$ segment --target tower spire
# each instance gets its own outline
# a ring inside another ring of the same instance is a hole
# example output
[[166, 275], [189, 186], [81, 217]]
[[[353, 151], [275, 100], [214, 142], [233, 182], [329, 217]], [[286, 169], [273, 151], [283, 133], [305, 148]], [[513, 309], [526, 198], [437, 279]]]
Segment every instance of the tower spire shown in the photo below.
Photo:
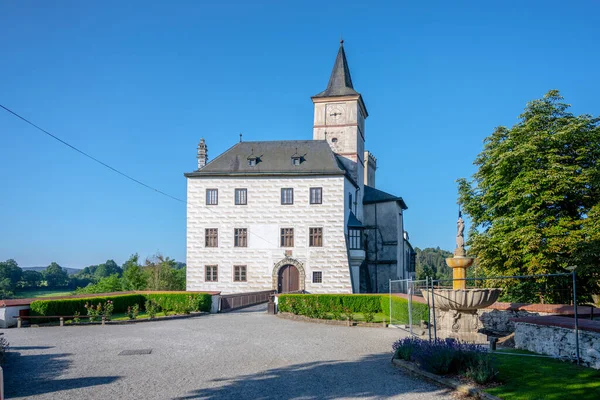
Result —
[[334, 65], [326, 90], [314, 96], [315, 97], [346, 96], [344, 95], [358, 95], [359, 93], [354, 90], [349, 68], [343, 45], [344, 40], [340, 38], [340, 45]]

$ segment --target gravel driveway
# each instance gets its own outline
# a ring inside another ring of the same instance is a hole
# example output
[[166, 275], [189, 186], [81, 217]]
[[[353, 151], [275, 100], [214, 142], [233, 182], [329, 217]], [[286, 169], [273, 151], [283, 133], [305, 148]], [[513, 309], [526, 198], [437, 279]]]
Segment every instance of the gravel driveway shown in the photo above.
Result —
[[[6, 398], [61, 399], [347, 399], [358, 398], [447, 399], [453, 398], [446, 390], [408, 376], [390, 365], [391, 344], [404, 333], [395, 329], [346, 327], [307, 323], [281, 319], [263, 312], [265, 308], [261, 306], [241, 311], [180, 320], [111, 326], [32, 328], [3, 330], [11, 346], [4, 370]], [[150, 355], [118, 355], [122, 350], [153, 349]]]

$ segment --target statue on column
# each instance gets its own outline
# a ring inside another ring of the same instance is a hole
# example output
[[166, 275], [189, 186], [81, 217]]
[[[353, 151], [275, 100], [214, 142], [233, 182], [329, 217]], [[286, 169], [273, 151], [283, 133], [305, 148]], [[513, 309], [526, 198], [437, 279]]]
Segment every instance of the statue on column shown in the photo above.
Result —
[[460, 210], [459, 212], [459, 217], [457, 223], [456, 250], [455, 248], [454, 255], [456, 256], [463, 257], [467, 254], [466, 253], [464, 246], [465, 245], [464, 240], [464, 222], [462, 218], [462, 214]]

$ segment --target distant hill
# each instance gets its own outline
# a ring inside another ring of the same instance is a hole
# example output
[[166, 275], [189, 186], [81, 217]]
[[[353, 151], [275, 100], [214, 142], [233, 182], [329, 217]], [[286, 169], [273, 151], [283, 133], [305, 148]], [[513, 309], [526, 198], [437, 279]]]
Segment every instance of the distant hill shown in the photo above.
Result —
[[[22, 270], [29, 270], [41, 272], [46, 271], [44, 270], [48, 267], [21, 267]], [[72, 275], [80, 271], [80, 269], [64, 267], [61, 267], [65, 270], [66, 270], [69, 275]]]

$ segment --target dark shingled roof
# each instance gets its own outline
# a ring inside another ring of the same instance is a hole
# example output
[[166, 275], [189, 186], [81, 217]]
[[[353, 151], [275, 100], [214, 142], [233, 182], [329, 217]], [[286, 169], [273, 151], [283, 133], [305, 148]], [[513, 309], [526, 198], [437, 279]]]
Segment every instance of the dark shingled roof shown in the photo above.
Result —
[[[347, 173], [340, 164], [326, 141], [322, 140], [291, 140], [289, 141], [267, 141], [241, 142], [235, 145], [217, 157], [202, 168], [194, 172], [183, 174], [187, 177], [194, 177], [224, 175], [337, 175], [343, 175]], [[248, 157], [257, 157], [256, 166], [249, 166]], [[300, 157], [300, 165], [292, 165], [292, 156]]]
[[341, 41], [339, 50], [335, 62], [326, 90], [314, 96], [315, 97], [327, 97], [336, 96], [357, 95], [361, 95], [354, 90], [350, 73], [343, 45], [343, 41]]
[[382, 191], [372, 187], [365, 185], [364, 188], [363, 204], [369, 204], [385, 202], [395, 201], [399, 202], [403, 210], [406, 210], [407, 208], [406, 204], [402, 198]]

